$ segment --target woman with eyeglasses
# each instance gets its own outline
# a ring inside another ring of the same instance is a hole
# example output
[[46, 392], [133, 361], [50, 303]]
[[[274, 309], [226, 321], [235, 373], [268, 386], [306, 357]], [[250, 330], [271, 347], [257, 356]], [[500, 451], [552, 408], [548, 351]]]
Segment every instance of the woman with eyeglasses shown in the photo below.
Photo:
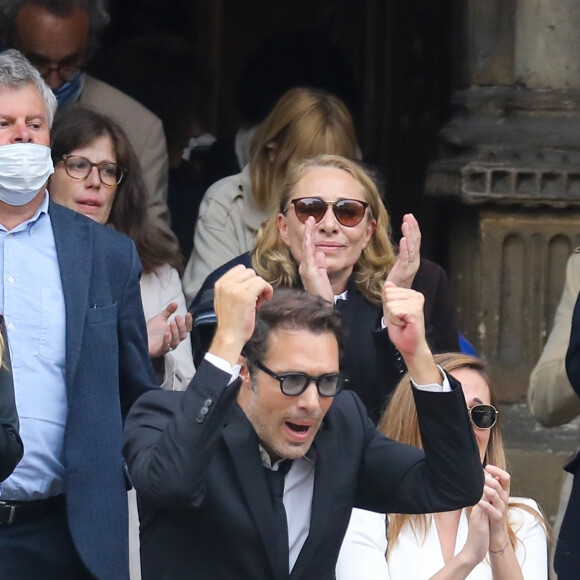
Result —
[[191, 317], [187, 312], [178, 272], [181, 265], [180, 257], [168, 244], [162, 232], [149, 222], [146, 210], [146, 194], [139, 163], [127, 138], [119, 126], [107, 117], [79, 105], [71, 105], [57, 112], [51, 134], [51, 148], [55, 171], [50, 179], [48, 189], [52, 200], [131, 237], [135, 243], [143, 268], [140, 286], [147, 326], [150, 355], [161, 385], [166, 389], [181, 390], [186, 388], [194, 373], [190, 339]]
[[[291, 170], [278, 198], [278, 206], [259, 230], [255, 247], [251, 255], [246, 254], [218, 269], [208, 278], [190, 309], [197, 321], [202, 318], [213, 300], [207, 292], [220, 275], [237, 263], [253, 267], [259, 275], [275, 286], [302, 286], [308, 291], [336, 303], [348, 330], [340, 367], [350, 379], [349, 388], [357, 392], [365, 404], [372, 420], [376, 423], [388, 397], [406, 370], [402, 358], [389, 339], [383, 320], [383, 290], [387, 280], [401, 287], [412, 288], [424, 294], [427, 340], [433, 352], [442, 352], [460, 349], [444, 272], [440, 267], [420, 257], [420, 234], [418, 224], [412, 215], [405, 216], [402, 228], [403, 236], [397, 254], [391, 242], [389, 218], [374, 181], [360, 163], [335, 155], [323, 155], [303, 161]], [[196, 358], [207, 349], [209, 341], [206, 335], [202, 336], [197, 325], [195, 330]]]
[[[440, 367], [461, 383], [485, 473], [485, 486], [481, 501], [473, 507], [451, 512], [417, 515], [388, 514], [386, 521], [384, 515], [357, 509], [353, 511], [336, 568], [336, 580], [360, 578], [367, 580], [492, 580], [546, 580], [548, 576], [548, 526], [535, 501], [528, 498], [510, 497], [510, 476], [506, 469], [499, 415], [484, 363], [477, 358], [457, 353], [448, 353], [434, 356]], [[422, 448], [416, 412], [410, 385], [410, 378], [407, 374], [400, 382], [378, 427], [380, 431], [392, 439]]]

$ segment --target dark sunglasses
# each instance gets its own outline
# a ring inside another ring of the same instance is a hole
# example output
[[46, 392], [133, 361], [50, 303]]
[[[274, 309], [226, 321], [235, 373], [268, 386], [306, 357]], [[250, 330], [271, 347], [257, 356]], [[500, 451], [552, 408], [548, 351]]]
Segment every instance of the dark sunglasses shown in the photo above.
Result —
[[496, 423], [499, 412], [493, 405], [483, 404], [477, 404], [468, 409], [472, 423], [479, 429], [491, 429]]
[[304, 373], [295, 372], [279, 375], [274, 372], [258, 360], [249, 361], [258, 368], [275, 379], [279, 381], [281, 390], [286, 396], [298, 396], [305, 392], [311, 382], [315, 382], [319, 395], [323, 397], [333, 397], [339, 393], [344, 387], [347, 382], [346, 377], [339, 373], [331, 373], [318, 376], [311, 376]]
[[301, 222], [305, 224], [309, 217], [313, 216], [317, 224], [320, 222], [326, 213], [328, 206], [332, 206], [333, 212], [338, 222], [342, 225], [348, 227], [354, 227], [362, 221], [369, 203], [352, 199], [342, 199], [335, 201], [326, 201], [318, 197], [304, 197], [294, 199], [288, 202], [283, 211], [284, 215], [290, 206], [294, 205], [296, 215]]

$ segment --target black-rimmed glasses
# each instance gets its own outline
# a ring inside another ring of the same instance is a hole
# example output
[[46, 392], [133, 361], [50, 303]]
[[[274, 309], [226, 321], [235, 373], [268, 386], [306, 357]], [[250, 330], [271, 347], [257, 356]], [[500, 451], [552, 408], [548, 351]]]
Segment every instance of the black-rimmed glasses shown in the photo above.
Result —
[[334, 201], [326, 201], [318, 197], [303, 197], [290, 200], [282, 212], [286, 213], [290, 205], [294, 205], [296, 216], [302, 223], [306, 223], [307, 219], [312, 216], [318, 224], [321, 221], [327, 210], [328, 206], [332, 206], [333, 212], [338, 222], [342, 225], [348, 227], [353, 227], [359, 224], [362, 220], [369, 204], [360, 200], [350, 199], [342, 199]]
[[468, 409], [472, 423], [479, 429], [491, 429], [496, 423], [499, 412], [493, 405], [483, 404], [476, 404]]
[[264, 372], [279, 381], [281, 390], [286, 396], [298, 396], [305, 392], [311, 382], [315, 382], [319, 395], [323, 397], [333, 397], [339, 393], [345, 386], [347, 382], [347, 378], [343, 375], [339, 373], [331, 373], [318, 376], [312, 376], [299, 372], [292, 372], [279, 375], [267, 367], [260, 360], [252, 360], [251, 363]]
[[93, 167], [97, 167], [100, 180], [105, 186], [116, 186], [121, 182], [125, 171], [116, 163], [108, 162], [93, 163], [85, 157], [72, 155], [62, 155], [62, 160], [64, 164], [66, 172], [71, 178], [79, 180], [86, 180], [92, 171]]
[[62, 82], [69, 82], [76, 79], [76, 78], [84, 69], [84, 65], [76, 64], [60, 64], [56, 66], [52, 66], [43, 62], [39, 62], [31, 58], [29, 60], [39, 73], [43, 79], [47, 79], [53, 71], [56, 71]]

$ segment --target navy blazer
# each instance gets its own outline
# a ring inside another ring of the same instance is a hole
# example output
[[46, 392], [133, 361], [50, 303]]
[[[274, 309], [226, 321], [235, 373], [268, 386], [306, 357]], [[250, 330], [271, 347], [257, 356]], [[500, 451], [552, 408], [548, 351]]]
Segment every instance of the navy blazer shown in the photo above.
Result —
[[122, 438], [123, 420], [134, 401], [146, 391], [158, 388], [148, 354], [147, 335], [140, 294], [139, 279], [141, 267], [134, 243], [129, 238], [82, 215], [51, 202], [49, 208], [62, 282], [66, 313], [66, 350], [65, 373], [68, 402], [68, 411], [64, 442], [65, 488], [68, 522], [75, 545], [85, 565], [99, 580], [128, 579], [128, 527], [126, 481], [122, 456]]
[[[142, 576], [144, 580], [195, 580], [283, 579], [276, 557], [275, 518], [260, 457], [257, 434], [236, 401], [240, 379], [229, 385], [230, 375], [204, 361], [185, 392], [158, 391], [144, 396], [131, 409], [125, 425], [125, 455], [140, 504]], [[450, 393], [414, 392], [425, 451], [390, 440], [375, 430], [357, 394], [346, 390], [336, 396], [312, 445], [317, 452], [309, 534], [290, 575], [291, 580], [333, 580], [336, 561], [353, 506], [382, 512], [429, 513], [455, 509], [476, 503], [482, 497], [483, 471], [461, 387], [450, 377], [453, 389]]]

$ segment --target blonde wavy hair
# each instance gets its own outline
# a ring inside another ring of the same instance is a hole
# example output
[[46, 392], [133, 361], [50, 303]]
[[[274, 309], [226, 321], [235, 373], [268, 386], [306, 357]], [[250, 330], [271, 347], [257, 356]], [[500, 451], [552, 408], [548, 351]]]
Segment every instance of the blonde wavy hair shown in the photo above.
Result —
[[293, 88], [285, 93], [278, 101], [274, 108], [259, 127], [250, 144], [250, 173], [253, 196], [258, 206], [263, 209], [274, 209], [287, 174], [300, 160], [324, 153], [329, 153], [352, 157], [356, 157], [357, 143], [353, 120], [345, 104], [337, 97], [321, 90], [305, 88]]
[[278, 214], [283, 213], [298, 183], [311, 171], [321, 168], [334, 168], [344, 171], [353, 177], [360, 185], [365, 199], [369, 204], [367, 219], [376, 221], [376, 229], [371, 238], [354, 267], [355, 279], [358, 289], [370, 302], [381, 303], [382, 287], [397, 258], [390, 236], [390, 220], [375, 182], [361, 164], [356, 161], [336, 155], [322, 155], [302, 161], [290, 172], [282, 190], [277, 213], [273, 213], [267, 221], [263, 223], [257, 234], [256, 244], [252, 253], [252, 265], [257, 273], [275, 286], [296, 286], [300, 280], [298, 271], [299, 265], [282, 239], [278, 230]]
[[[388, 437], [401, 442], [422, 448], [416, 409], [410, 385], [410, 376], [407, 372], [402, 378], [392, 396], [378, 425], [377, 429]], [[459, 369], [470, 369], [479, 374], [487, 383], [490, 394], [490, 404], [498, 408], [497, 399], [488, 377], [486, 364], [480, 359], [460, 353], [435, 354], [435, 361], [441, 368], [450, 374]], [[409, 515], [405, 514], [389, 514], [387, 560], [403, 527], [407, 524], [411, 526], [418, 540], [424, 541], [432, 514]], [[500, 414], [498, 414], [496, 424], [491, 428], [489, 442], [483, 461], [484, 465], [491, 464], [505, 470], [507, 466], [501, 430]], [[525, 510], [534, 516], [543, 527], [548, 538], [550, 537], [549, 526], [545, 518], [535, 510], [524, 504], [510, 501], [509, 509], [517, 508]], [[508, 519], [508, 533], [511, 544], [515, 551], [517, 539], [515, 533]]]

